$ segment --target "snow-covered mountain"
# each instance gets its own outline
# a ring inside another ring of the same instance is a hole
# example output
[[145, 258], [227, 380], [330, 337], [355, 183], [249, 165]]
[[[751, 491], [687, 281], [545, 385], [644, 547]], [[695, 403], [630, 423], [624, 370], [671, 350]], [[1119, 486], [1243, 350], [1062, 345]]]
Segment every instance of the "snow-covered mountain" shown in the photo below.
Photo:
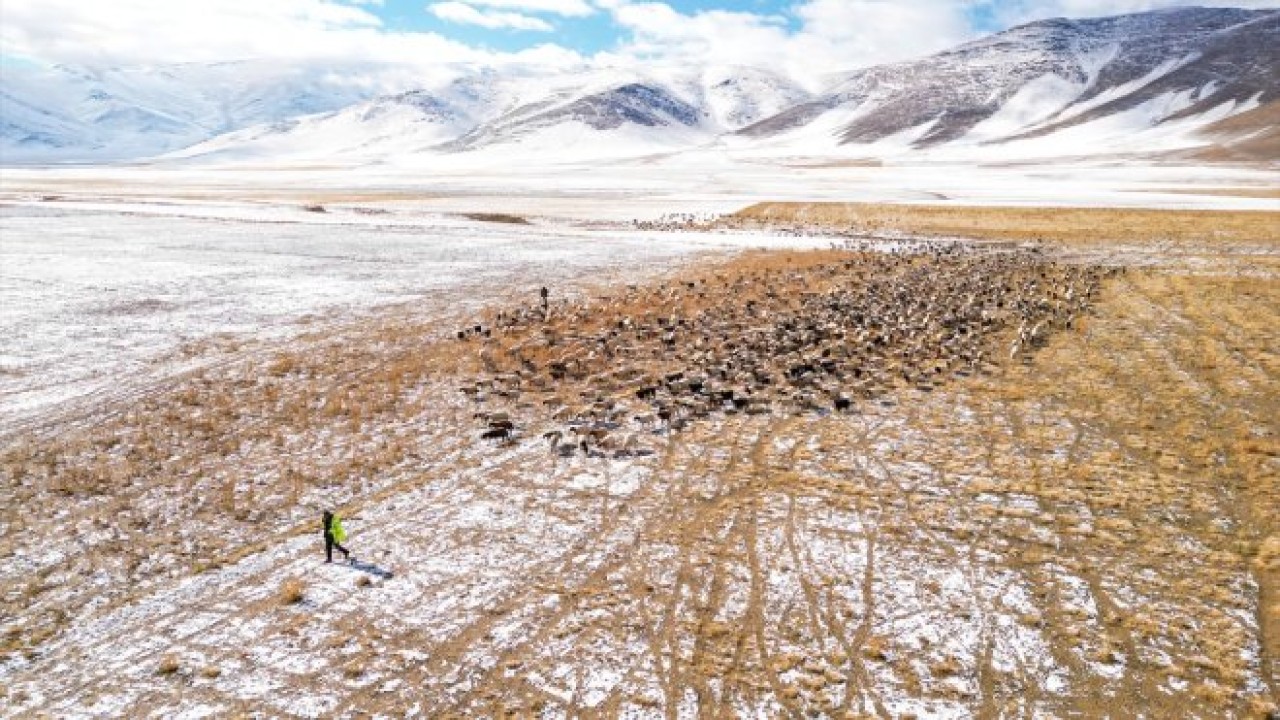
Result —
[[800, 86], [793, 80], [766, 69], [731, 65], [714, 65], [682, 75], [669, 76], [667, 80], [681, 95], [688, 97], [706, 113], [715, 127], [724, 131], [734, 131], [752, 124], [812, 98], [812, 94]]
[[425, 152], [456, 137], [474, 125], [473, 118], [460, 108], [425, 91], [412, 91], [362, 102], [334, 112], [309, 115], [255, 126], [222, 135], [168, 154], [170, 158], [204, 157], [230, 161], [266, 158], [283, 159], [314, 159], [337, 156], [376, 159], [392, 154]]
[[476, 128], [442, 147], [442, 151], [474, 151], [497, 146], [507, 153], [517, 149], [536, 154], [542, 153], [608, 155], [642, 152], [663, 148], [681, 148], [713, 137], [703, 110], [681, 99], [664, 86], [639, 82], [625, 82], [592, 89], [556, 94], [519, 106]]
[[372, 99], [338, 111], [262, 125], [221, 136], [171, 154], [170, 158], [324, 158], [348, 160], [386, 158], [425, 153], [493, 152], [562, 157], [635, 155], [680, 149], [702, 144], [810, 97], [798, 84], [765, 70], [725, 66], [710, 68], [652, 68], [642, 71], [612, 68], [581, 68], [568, 72], [552, 72], [531, 68], [510, 68], [505, 71], [477, 70], [428, 89]]
[[700, 148], [787, 155], [935, 153], [990, 157], [1181, 153], [1220, 148], [1199, 158], [1277, 159], [1274, 103], [1280, 100], [1280, 10], [1185, 8], [1086, 20], [1052, 19], [1020, 26], [930, 57], [850, 72], [814, 95], [795, 81], [764, 69], [732, 66], [544, 69], [535, 67], [451, 68], [431, 80], [409, 74], [400, 91], [386, 94], [385, 66], [324, 71], [249, 62], [93, 71], [63, 67], [38, 71], [7, 68], [0, 82], [0, 161], [97, 160], [163, 156], [169, 160], [260, 161], [311, 159], [370, 162], [446, 154], [517, 155], [548, 159], [635, 156]]
[[1186, 8], [1087, 20], [1048, 20], [1017, 27], [927, 58], [857, 71], [815, 100], [795, 106], [741, 130], [740, 136], [759, 139], [773, 138], [781, 144], [876, 145], [918, 149], [950, 144], [980, 145], [1033, 139], [1092, 124], [1094, 132], [1071, 133], [1082, 145], [1091, 140], [1121, 139], [1137, 152], [1147, 148], [1133, 135], [1190, 119], [1183, 126], [1205, 125], [1280, 99], [1280, 11]]
[[98, 69], [65, 66], [39, 67], [6, 62], [0, 77], [0, 160], [17, 163], [28, 159], [85, 161], [141, 158], [185, 147], [224, 133], [248, 127], [346, 107], [381, 93], [380, 86], [359, 80], [380, 74], [375, 66], [348, 66], [340, 72], [268, 62], [240, 62]]

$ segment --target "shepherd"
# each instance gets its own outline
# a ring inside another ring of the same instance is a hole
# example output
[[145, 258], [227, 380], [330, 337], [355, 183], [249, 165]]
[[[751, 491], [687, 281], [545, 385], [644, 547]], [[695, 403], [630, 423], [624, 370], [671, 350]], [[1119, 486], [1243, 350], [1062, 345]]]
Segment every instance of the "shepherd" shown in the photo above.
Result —
[[350, 552], [340, 544], [346, 539], [346, 531], [342, 524], [341, 517], [326, 509], [323, 513], [322, 521], [326, 555], [326, 563], [332, 563], [332, 552], [335, 547], [343, 553], [345, 558], [349, 562], [354, 562]]

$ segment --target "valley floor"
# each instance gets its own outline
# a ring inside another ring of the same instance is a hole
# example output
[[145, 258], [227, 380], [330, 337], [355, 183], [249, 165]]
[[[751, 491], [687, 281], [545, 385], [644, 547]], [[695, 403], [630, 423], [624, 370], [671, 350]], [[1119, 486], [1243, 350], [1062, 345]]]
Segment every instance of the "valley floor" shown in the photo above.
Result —
[[[738, 209], [725, 196], [658, 211], [657, 203], [596, 201], [604, 221], [589, 221], [591, 200], [552, 196], [576, 221], [535, 218], [530, 226], [478, 222], [447, 213], [544, 208], [528, 197], [501, 204], [456, 195], [431, 210], [382, 198], [324, 196], [325, 212], [246, 198], [128, 197], [107, 187], [74, 197], [75, 183], [16, 187], [7, 179], [0, 215], [5, 345], [4, 427], [0, 427], [0, 653], [0, 717], [842, 717], [1266, 717], [1275, 712], [1280, 676], [1280, 236], [1202, 237], [1051, 238], [1040, 245], [1048, 259], [1128, 267], [1105, 285], [1090, 314], [1033, 353], [923, 391], [906, 386], [856, 412], [715, 416], [679, 432], [647, 431], [648, 456], [553, 458], [535, 428], [510, 447], [476, 441], [475, 403], [460, 392], [457, 369], [472, 346], [448, 338], [488, 309], [528, 305], [541, 284], [564, 296], [589, 297], [724, 265], [739, 248], [828, 248], [834, 238], [796, 229], [793, 216], [750, 230], [636, 231], [626, 219]], [[322, 506], [343, 510], [358, 563], [325, 565], [317, 525]], [[880, 225], [882, 250], [921, 227]]]

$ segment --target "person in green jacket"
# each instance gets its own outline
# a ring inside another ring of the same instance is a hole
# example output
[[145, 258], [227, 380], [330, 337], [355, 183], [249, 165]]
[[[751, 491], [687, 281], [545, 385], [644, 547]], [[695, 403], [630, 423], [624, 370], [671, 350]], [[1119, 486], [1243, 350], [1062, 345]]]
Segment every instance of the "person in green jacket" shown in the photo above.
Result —
[[326, 556], [326, 563], [332, 563], [332, 552], [335, 547], [342, 552], [347, 560], [351, 561], [352, 557], [349, 551], [340, 544], [346, 537], [346, 533], [339, 516], [326, 509], [323, 513], [323, 534], [325, 542]]

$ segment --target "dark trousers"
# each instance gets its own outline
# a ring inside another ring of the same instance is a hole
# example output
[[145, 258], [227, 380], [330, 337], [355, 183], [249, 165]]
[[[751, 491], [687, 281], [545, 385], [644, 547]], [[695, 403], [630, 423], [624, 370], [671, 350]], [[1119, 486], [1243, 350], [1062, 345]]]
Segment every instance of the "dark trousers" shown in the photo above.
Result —
[[331, 562], [333, 549], [336, 548], [343, 553], [344, 557], [349, 557], [350, 554], [348, 550], [338, 543], [331, 534], [325, 533], [324, 537], [326, 553], [326, 562]]

